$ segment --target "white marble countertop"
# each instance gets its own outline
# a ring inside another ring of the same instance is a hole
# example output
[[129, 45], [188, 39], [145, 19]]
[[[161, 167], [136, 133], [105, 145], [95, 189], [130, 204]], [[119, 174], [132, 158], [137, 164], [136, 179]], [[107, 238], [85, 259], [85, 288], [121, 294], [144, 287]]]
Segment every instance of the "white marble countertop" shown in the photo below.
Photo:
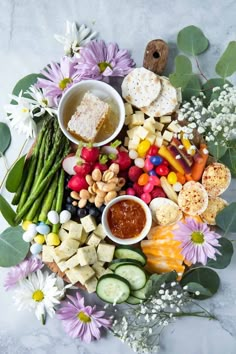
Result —
[[[199, 58], [202, 69], [209, 77], [213, 76], [215, 62], [230, 40], [235, 40], [236, 28], [235, 16], [236, 10], [236, 2], [231, 0], [206, 1], [192, 0], [92, 0], [40, 0], [1, 0], [0, 23], [0, 120], [4, 120], [3, 104], [8, 103], [8, 96], [17, 80], [30, 73], [37, 72], [52, 60], [57, 60], [63, 53], [63, 47], [52, 38], [55, 33], [61, 34], [64, 32], [66, 19], [91, 26], [100, 33], [100, 37], [107, 41], [117, 41], [120, 47], [130, 49], [138, 66], [142, 65], [143, 53], [147, 42], [152, 39], [161, 38], [168, 42], [170, 47], [170, 57], [168, 67], [173, 69], [173, 57], [176, 53], [175, 41], [178, 31], [185, 26], [192, 24], [199, 26], [210, 40], [211, 45], [208, 51]], [[27, 312], [17, 312], [12, 302], [11, 294], [4, 292], [2, 285], [7, 269], [0, 268], [0, 354], [117, 354], [121, 353], [128, 354], [132, 352], [126, 345], [109, 335], [98, 342], [94, 342], [90, 345], [85, 345], [78, 340], [73, 340], [65, 335], [61, 327], [61, 323], [55, 319], [48, 321], [46, 326], [42, 326], [32, 314]], [[231, 264], [227, 269], [219, 272], [222, 280], [220, 291], [209, 301], [203, 303], [221, 319], [221, 323], [195, 318], [182, 319], [166, 328], [162, 337], [160, 354], [236, 354], [236, 285], [235, 281], [236, 263], [236, 253]], [[12, 144], [6, 155], [9, 165], [13, 162], [25, 138], [14, 133]], [[236, 185], [235, 180], [226, 194], [226, 199], [231, 201], [236, 199]], [[4, 174], [4, 164], [0, 159], [0, 181]], [[8, 226], [1, 217], [0, 232]]]

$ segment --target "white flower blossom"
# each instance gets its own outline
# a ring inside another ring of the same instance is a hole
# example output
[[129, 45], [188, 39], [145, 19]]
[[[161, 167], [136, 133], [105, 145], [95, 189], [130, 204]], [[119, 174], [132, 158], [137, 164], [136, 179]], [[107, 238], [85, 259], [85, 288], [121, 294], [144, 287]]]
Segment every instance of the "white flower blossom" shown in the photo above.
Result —
[[25, 92], [28, 94], [29, 94], [34, 102], [35, 106], [35, 108], [39, 109], [39, 112], [35, 113], [34, 116], [39, 117], [43, 115], [47, 112], [48, 113], [52, 116], [52, 115], [57, 113], [57, 109], [53, 108], [53, 101], [51, 97], [47, 97], [44, 93], [40, 88], [37, 88], [33, 85], [31, 85], [28, 91]]

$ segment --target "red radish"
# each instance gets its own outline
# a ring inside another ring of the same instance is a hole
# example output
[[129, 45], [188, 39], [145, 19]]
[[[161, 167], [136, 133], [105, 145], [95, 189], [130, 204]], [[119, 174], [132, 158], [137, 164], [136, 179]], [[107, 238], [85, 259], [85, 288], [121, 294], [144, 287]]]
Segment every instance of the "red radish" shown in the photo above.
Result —
[[74, 171], [75, 171], [77, 175], [84, 176], [86, 176], [88, 173], [89, 175], [92, 170], [92, 168], [91, 164], [87, 163], [83, 163], [85, 164], [79, 165], [74, 166]]
[[99, 154], [100, 153], [99, 148], [95, 147], [83, 147], [81, 151], [81, 158], [82, 158], [87, 162], [96, 162], [98, 160]]
[[84, 176], [75, 175], [71, 177], [68, 183], [68, 187], [72, 190], [78, 192], [79, 192], [83, 189], [87, 189], [88, 188], [88, 184]]
[[131, 165], [132, 161], [129, 156], [128, 152], [124, 151], [119, 151], [117, 157], [113, 162], [119, 164], [120, 170], [124, 170], [128, 169]]
[[144, 171], [140, 168], [136, 166], [131, 166], [133, 167], [130, 167], [128, 174], [129, 178], [132, 182], [136, 182], [140, 176], [143, 172]]
[[62, 163], [62, 167], [67, 174], [71, 175], [75, 175], [77, 173], [74, 171], [74, 167], [76, 166], [78, 159], [78, 158], [74, 153], [70, 153], [72, 154], [67, 155], [64, 159]]
[[162, 188], [158, 186], [156, 187], [151, 191], [151, 195], [152, 199], [161, 197], [163, 198], [167, 197], [166, 196]]
[[106, 171], [108, 168], [109, 167], [105, 164], [102, 164], [98, 162], [96, 162], [93, 167], [93, 169], [97, 169], [96, 168], [100, 170], [102, 172]]

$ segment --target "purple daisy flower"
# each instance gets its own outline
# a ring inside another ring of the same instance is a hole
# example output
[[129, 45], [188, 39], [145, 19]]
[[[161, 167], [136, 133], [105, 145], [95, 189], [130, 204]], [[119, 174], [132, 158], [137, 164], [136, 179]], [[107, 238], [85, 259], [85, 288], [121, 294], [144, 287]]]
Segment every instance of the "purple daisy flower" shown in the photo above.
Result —
[[76, 68], [77, 60], [76, 58], [71, 58], [66, 56], [60, 59], [60, 63], [53, 62], [47, 66], [44, 70], [41, 71], [45, 78], [39, 78], [36, 85], [37, 88], [43, 88], [45, 95], [52, 97], [55, 106], [58, 106], [59, 100], [69, 87], [78, 82], [81, 81], [81, 77], [79, 73]]
[[25, 278], [30, 274], [34, 272], [43, 267], [43, 264], [41, 260], [35, 257], [31, 257], [31, 258], [25, 260], [16, 266], [10, 268], [9, 272], [7, 274], [4, 284], [5, 289], [7, 290], [11, 289], [15, 287], [19, 281]]
[[65, 301], [61, 303], [62, 307], [57, 311], [58, 318], [62, 320], [64, 328], [66, 333], [73, 338], [79, 337], [82, 340], [87, 343], [90, 343], [92, 339], [100, 339], [101, 335], [100, 330], [101, 327], [108, 328], [111, 326], [112, 322], [110, 318], [104, 318], [105, 311], [96, 311], [96, 305], [92, 307], [90, 306], [85, 306], [84, 302], [84, 298], [77, 292], [75, 297], [67, 295], [67, 298], [71, 301]]
[[181, 252], [185, 259], [190, 262], [194, 264], [199, 262], [206, 266], [207, 258], [212, 258], [210, 259], [216, 260], [216, 254], [221, 254], [216, 247], [221, 247], [218, 240], [218, 239], [222, 237], [218, 234], [210, 230], [210, 229], [206, 223], [200, 223], [196, 221], [192, 218], [185, 218], [186, 223], [178, 222], [179, 228], [173, 231], [174, 239], [180, 241], [181, 243], [180, 247], [182, 248]]
[[120, 50], [116, 43], [111, 43], [107, 44], [102, 40], [93, 40], [84, 47], [80, 49], [80, 56], [78, 59], [78, 63], [77, 68], [80, 73], [84, 79], [90, 79], [101, 80], [105, 77], [112, 76], [118, 76], [122, 77], [126, 75], [131, 71], [135, 64], [128, 51], [126, 50]]

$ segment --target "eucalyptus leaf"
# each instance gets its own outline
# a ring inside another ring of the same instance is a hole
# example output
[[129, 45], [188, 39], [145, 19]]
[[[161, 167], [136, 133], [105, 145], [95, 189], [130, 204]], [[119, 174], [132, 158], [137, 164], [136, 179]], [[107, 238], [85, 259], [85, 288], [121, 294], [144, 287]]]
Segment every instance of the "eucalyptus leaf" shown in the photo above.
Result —
[[230, 170], [233, 177], [236, 177], [236, 147], [232, 147], [234, 146], [230, 147], [229, 147], [226, 152], [221, 158], [221, 162], [227, 166]]
[[202, 286], [201, 284], [193, 282], [191, 282], [187, 284], [187, 290], [189, 293], [193, 293], [195, 295], [196, 292], [199, 292], [200, 294], [201, 295], [197, 295], [195, 296], [200, 296], [202, 295], [207, 297], [211, 297], [213, 295], [210, 290]]
[[233, 246], [231, 241], [224, 237], [223, 237], [219, 239], [219, 242], [221, 246], [219, 249], [219, 250], [221, 253], [221, 255], [216, 255], [216, 260], [209, 259], [207, 265], [207, 266], [218, 269], [223, 269], [227, 267], [230, 264], [232, 256], [234, 251]]
[[178, 48], [184, 52], [193, 56], [197, 55], [202, 53], [208, 48], [209, 44], [208, 40], [203, 33], [200, 28], [192, 25], [182, 29], [178, 34], [177, 41]]
[[209, 141], [207, 147], [208, 145], [208, 149], [211, 155], [218, 161], [221, 157], [225, 155], [226, 151], [228, 150], [227, 146], [224, 146], [220, 144], [215, 145], [215, 142]]
[[1, 194], [0, 196], [0, 211], [2, 214], [2, 215], [8, 223], [8, 224], [12, 226], [16, 226], [15, 219], [16, 215], [15, 211], [14, 211], [6, 200]]
[[224, 209], [217, 214], [216, 219], [216, 225], [222, 229], [225, 233], [226, 234], [232, 232], [236, 232], [236, 202], [234, 202], [232, 203], [224, 208]]
[[190, 60], [190, 59], [183, 55], [180, 55], [175, 57], [175, 71], [174, 73], [169, 75], [169, 78], [172, 85], [177, 88], [180, 87], [183, 89], [188, 83], [193, 75], [192, 70], [192, 64]]
[[216, 87], [223, 88], [223, 87], [226, 83], [231, 86], [232, 86], [232, 82], [231, 84], [228, 80], [221, 78], [213, 78], [211, 79], [210, 79], [206, 82], [203, 84], [202, 89], [203, 92], [206, 97], [204, 101], [205, 105], [207, 106], [213, 99], [217, 99], [219, 97], [221, 90], [220, 90], [213, 92], [213, 88]]
[[20, 263], [26, 256], [29, 250], [29, 243], [25, 242], [22, 238], [23, 233], [23, 229], [19, 226], [15, 227], [11, 227], [6, 229], [0, 236], [0, 266], [3, 267], [9, 267], [14, 266]]
[[[184, 275], [180, 283], [184, 287], [189, 285], [189, 283], [192, 287], [193, 290], [193, 284], [190, 283], [196, 283], [200, 285], [202, 288], [202, 292], [204, 287], [204, 295], [203, 292], [201, 294], [200, 288], [195, 291], [200, 291], [200, 295], [197, 296], [197, 300], [198, 299], [202, 300], [210, 297], [216, 293], [219, 287], [220, 283], [220, 279], [217, 273], [213, 270], [209, 268], [201, 267], [199, 267], [191, 270], [184, 274]], [[194, 293], [192, 297], [195, 297]]]
[[236, 41], [231, 41], [228, 45], [226, 49], [219, 60], [216, 65], [216, 73], [223, 78], [231, 76], [236, 70], [236, 59], [235, 61], [236, 55]]
[[6, 182], [6, 188], [9, 192], [14, 193], [16, 192], [21, 182], [24, 169], [26, 155], [25, 155], [18, 159], [11, 169], [8, 175]]
[[199, 96], [199, 95], [201, 91], [201, 86], [200, 81], [198, 75], [194, 74], [193, 74], [190, 79], [186, 86], [183, 88], [182, 93], [182, 98], [185, 100], [190, 101], [191, 97], [194, 96]]
[[160, 288], [163, 283], [167, 283], [171, 282], [176, 281], [177, 277], [177, 273], [174, 271], [170, 272], [161, 274], [155, 274], [151, 275], [148, 281], [148, 284], [146, 292], [146, 298], [147, 298], [151, 295], [155, 294]]
[[18, 96], [21, 91], [23, 92], [23, 97], [32, 98], [31, 96], [25, 93], [29, 88], [30, 86], [35, 84], [40, 76], [41, 77], [43, 76], [39, 74], [32, 73], [24, 77], [20, 80], [17, 83], [13, 89], [13, 90], [12, 94]]
[[11, 142], [11, 133], [9, 128], [8, 125], [2, 122], [0, 122], [0, 156], [2, 156], [8, 148]]

